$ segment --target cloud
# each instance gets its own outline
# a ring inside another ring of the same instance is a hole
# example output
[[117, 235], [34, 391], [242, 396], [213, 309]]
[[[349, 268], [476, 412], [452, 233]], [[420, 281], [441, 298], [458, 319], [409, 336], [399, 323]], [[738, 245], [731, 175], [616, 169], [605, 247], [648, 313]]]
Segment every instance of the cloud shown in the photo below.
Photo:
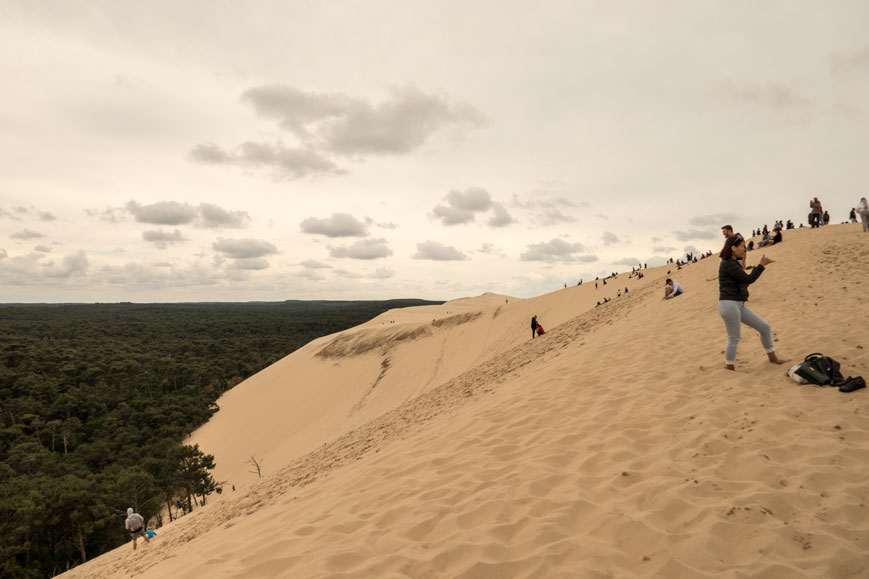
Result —
[[218, 238], [218, 240], [212, 244], [212, 248], [216, 251], [227, 257], [234, 259], [245, 259], [262, 257], [277, 253], [277, 247], [266, 241], [247, 238], [243, 239], [230, 239]]
[[554, 238], [548, 242], [527, 245], [527, 251], [520, 255], [520, 259], [524, 261], [565, 262], [592, 262], [597, 261], [597, 257], [593, 255], [577, 255], [584, 251], [584, 246], [580, 243], [568, 243], [562, 239]]
[[214, 144], [198, 144], [189, 154], [189, 158], [193, 161], [201, 164], [238, 166], [242, 168], [271, 170], [274, 178], [281, 180], [296, 180], [307, 176], [336, 175], [345, 173], [334, 162], [314, 149], [307, 147], [288, 147], [281, 140], [273, 143], [248, 141], [241, 144], [232, 152], [224, 150]]
[[139, 289], [145, 287], [163, 290], [168, 287], [203, 286], [215, 285], [223, 275], [221, 271], [198, 264], [183, 267], [179, 267], [163, 262], [148, 263], [144, 262], [129, 262], [119, 266], [111, 265], [101, 267], [94, 275], [94, 281], [117, 286], [130, 286]]
[[0, 260], [6, 259], [8, 256], [7, 250], [0, 248]]
[[718, 97], [735, 103], [749, 105], [768, 110], [779, 112], [798, 110], [807, 110], [814, 105], [811, 101], [791, 88], [781, 84], [772, 82], [760, 83], [744, 83], [738, 84], [731, 81], [727, 81], [719, 84], [715, 91]]
[[90, 217], [99, 217], [100, 220], [112, 223], [117, 223], [125, 221], [127, 212], [124, 208], [117, 207], [119, 208], [108, 208], [102, 211], [91, 209], [85, 209], [85, 213]]
[[452, 246], [446, 246], [435, 241], [427, 240], [426, 242], [417, 244], [417, 253], [412, 256], [412, 259], [422, 260], [445, 261], [459, 261], [468, 259], [465, 255]]
[[337, 269], [333, 272], [340, 277], [348, 279], [359, 279], [365, 277], [362, 275], [348, 270], [342, 269]]
[[242, 228], [246, 227], [250, 220], [249, 213], [242, 211], [230, 211], [216, 205], [208, 203], [201, 203], [199, 207], [200, 220], [199, 225], [204, 228]]
[[368, 276], [373, 279], [388, 279], [394, 277], [394, 271], [390, 269], [386, 268], [378, 268]]
[[611, 262], [616, 265], [635, 266], [639, 264], [641, 261], [634, 257], [626, 257], [619, 260]]
[[181, 242], [186, 240], [178, 229], [176, 229], [172, 232], [168, 232], [161, 230], [144, 231], [141, 236], [145, 241], [153, 243], [160, 249], [166, 249], [170, 244]]
[[287, 146], [280, 140], [273, 143], [244, 142], [233, 150], [227, 150], [213, 143], [200, 143], [191, 150], [188, 157], [195, 162], [211, 165], [233, 165], [255, 169], [272, 169], [276, 178], [296, 179], [308, 176], [335, 175], [346, 173], [333, 161], [335, 157], [361, 158], [368, 155], [402, 155], [419, 148], [435, 134], [446, 129], [461, 130], [485, 126], [486, 118], [469, 104], [453, 102], [441, 95], [424, 93], [412, 86], [393, 89], [386, 100], [376, 103], [339, 93], [325, 93], [307, 92], [295, 87], [283, 85], [261, 85], [243, 91], [241, 101], [250, 105], [259, 116], [276, 121], [279, 127], [293, 136], [298, 144]]
[[89, 268], [90, 263], [86, 255], [82, 250], [77, 252], [63, 257], [60, 263], [50, 262], [46, 264], [44, 269], [45, 275], [51, 278], [68, 278], [84, 276]]
[[493, 204], [490, 194], [485, 189], [478, 187], [469, 187], [464, 191], [452, 190], [445, 198], [446, 204], [437, 205], [432, 211], [433, 215], [440, 220], [443, 225], [455, 225], [473, 222], [475, 218], [475, 213], [488, 211]]
[[663, 240], [661, 237], [653, 236], [651, 239], [652, 243], [658, 243], [662, 241]]
[[373, 239], [362, 239], [348, 246], [329, 247], [331, 257], [369, 260], [387, 257], [393, 253], [389, 248], [385, 239], [381, 238]]
[[[51, 222], [58, 218], [50, 212], [46, 211], [40, 211], [33, 207], [29, 208], [22, 206], [17, 206], [13, 208], [15, 213], [22, 215], [27, 215], [34, 214], [41, 221]], [[21, 219], [10, 211], [0, 208], [0, 217], [8, 217], [16, 221], [20, 221]]]
[[303, 278], [312, 281], [322, 281], [327, 278], [316, 270], [306, 268], [301, 271], [294, 274], [297, 277]]
[[31, 239], [44, 238], [46, 235], [25, 228], [21, 231], [10, 235], [11, 238], [16, 239], [27, 240]]
[[683, 242], [695, 239], [715, 239], [718, 235], [715, 231], [692, 229], [687, 231], [674, 231], [674, 235], [678, 240]]
[[159, 225], [180, 225], [192, 223], [196, 217], [196, 210], [189, 205], [173, 201], [158, 202], [150, 205], [142, 205], [134, 201], [129, 201], [125, 207], [128, 212], [133, 215], [137, 222]]
[[504, 227], [514, 222], [513, 218], [502, 204], [498, 203], [494, 203], [492, 207], [494, 215], [489, 219], [488, 224], [493, 227]]
[[608, 220], [609, 218], [608, 216], [602, 213], [596, 213], [594, 216], [604, 220]]
[[832, 70], [836, 73], [869, 72], [869, 46], [861, 50], [847, 54], [835, 54], [831, 56], [830, 61]]
[[386, 100], [375, 104], [339, 93], [326, 94], [303, 91], [295, 87], [283, 85], [264, 85], [249, 89], [242, 94], [241, 100], [252, 105], [256, 113], [266, 118], [276, 120], [281, 128], [291, 133], [302, 142], [332, 154], [341, 156], [406, 154], [418, 148], [439, 131], [449, 127], [463, 129], [483, 126], [486, 121], [481, 113], [468, 104], [451, 102], [443, 96], [424, 93], [412, 86], [393, 89]]
[[699, 256], [700, 251], [694, 246], [693, 245], [689, 245], [684, 247], [684, 254], [691, 253], [692, 253]]
[[432, 215], [441, 221], [445, 226], [464, 224], [475, 222], [476, 214], [492, 211], [492, 215], [488, 221], [488, 225], [492, 227], [503, 227], [515, 222], [503, 204], [493, 201], [488, 191], [480, 187], [469, 187], [463, 191], [453, 190], [444, 198], [445, 203], [435, 206], [432, 211]]
[[656, 246], [652, 248], [652, 249], [654, 253], [671, 253], [677, 250], [675, 247], [665, 246]]
[[500, 250], [495, 246], [491, 243], [483, 243], [476, 252], [491, 255], [495, 255], [500, 254]]
[[601, 236], [601, 240], [604, 245], [610, 245], [619, 241], [618, 236], [611, 232], [605, 231]]
[[569, 207], [571, 208], [578, 207], [588, 207], [588, 203], [584, 202], [576, 203], [564, 196], [555, 196], [545, 197], [535, 194], [532, 200], [525, 202], [522, 201], [519, 196], [514, 194], [512, 200], [512, 205], [525, 209], [557, 209]]
[[689, 223], [694, 226], [703, 227], [718, 226], [719, 228], [724, 225], [729, 224], [737, 220], [738, 216], [732, 213], [716, 213], [713, 214], [697, 216], [689, 219]]
[[393, 230], [399, 228], [398, 224], [391, 222], [377, 222], [370, 218], [371, 217], [366, 217], [366, 222], [368, 225], [372, 225], [382, 229]]
[[240, 270], [246, 270], [255, 271], [267, 269], [270, 265], [267, 259], [260, 257], [248, 257], [246, 258], [236, 258], [227, 266], [229, 269]]
[[48, 246], [42, 245], [38, 245], [34, 247], [34, 251], [40, 252], [43, 253], [50, 253], [52, 250], [52, 248]]
[[301, 230], [305, 233], [312, 234], [318, 234], [333, 238], [340, 237], [365, 237], [369, 233], [367, 224], [360, 221], [351, 215], [346, 213], [333, 213], [331, 217], [325, 218], [308, 217], [300, 223]]
[[301, 263], [302, 266], [308, 269], [331, 269], [331, 266], [321, 262], [311, 259], [310, 259]]

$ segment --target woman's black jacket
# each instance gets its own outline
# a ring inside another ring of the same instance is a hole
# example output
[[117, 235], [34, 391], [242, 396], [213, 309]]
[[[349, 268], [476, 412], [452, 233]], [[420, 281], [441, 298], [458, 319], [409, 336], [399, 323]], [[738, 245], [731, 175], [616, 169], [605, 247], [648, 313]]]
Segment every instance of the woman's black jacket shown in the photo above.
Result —
[[754, 268], [751, 274], [746, 274], [742, 269], [739, 263], [734, 259], [722, 260], [719, 269], [719, 300], [747, 301], [749, 296], [748, 285], [757, 280], [764, 270], [764, 265], [759, 265]]

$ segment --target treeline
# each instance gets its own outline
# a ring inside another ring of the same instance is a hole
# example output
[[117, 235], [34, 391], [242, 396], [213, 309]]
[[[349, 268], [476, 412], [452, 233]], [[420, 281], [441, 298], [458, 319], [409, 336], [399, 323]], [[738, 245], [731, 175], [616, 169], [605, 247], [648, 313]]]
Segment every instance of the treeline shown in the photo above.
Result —
[[132, 506], [155, 526], [204, 504], [211, 492], [221, 492], [221, 482], [213, 480], [214, 457], [181, 442], [216, 411], [219, 394], [315, 338], [356, 326], [391, 308], [437, 303], [418, 300], [395, 300], [371, 302], [309, 302], [196, 304], [0, 305], [0, 578], [50, 577], [127, 541], [123, 524], [128, 506]]

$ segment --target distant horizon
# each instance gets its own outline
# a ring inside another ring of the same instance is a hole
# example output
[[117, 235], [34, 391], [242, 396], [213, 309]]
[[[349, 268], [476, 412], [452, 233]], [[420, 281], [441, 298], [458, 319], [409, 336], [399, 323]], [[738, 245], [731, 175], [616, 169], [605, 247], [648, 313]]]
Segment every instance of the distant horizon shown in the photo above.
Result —
[[338, 5], [292, 2], [147, 4], [126, 0], [79, 5], [11, 0], [0, 6], [0, 71], [7, 80], [0, 110], [0, 298], [6, 303], [159, 303], [281, 301], [286, 294], [302, 299], [382, 299], [386, 295], [436, 296], [448, 300], [492, 290], [527, 298], [641, 262], [660, 266], [667, 258], [719, 249], [722, 224], [744, 233], [779, 219], [805, 223], [809, 200], [817, 195], [838, 224], [867, 192], [869, 135], [853, 128], [869, 124], [869, 44], [865, 32], [869, 3], [842, 0], [823, 4], [700, 4], [688, 1], [625, 5], [583, 1], [537, 5], [511, 0], [489, 5], [445, 0], [433, 8], [379, 1]]

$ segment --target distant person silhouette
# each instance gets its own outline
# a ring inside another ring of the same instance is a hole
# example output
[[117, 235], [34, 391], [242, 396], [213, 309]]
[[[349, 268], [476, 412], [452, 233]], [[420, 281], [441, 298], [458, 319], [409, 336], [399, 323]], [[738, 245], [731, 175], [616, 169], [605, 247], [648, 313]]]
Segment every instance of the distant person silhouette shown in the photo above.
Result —
[[536, 314], [531, 318], [532, 339], [536, 338], [537, 332], [539, 325]]

